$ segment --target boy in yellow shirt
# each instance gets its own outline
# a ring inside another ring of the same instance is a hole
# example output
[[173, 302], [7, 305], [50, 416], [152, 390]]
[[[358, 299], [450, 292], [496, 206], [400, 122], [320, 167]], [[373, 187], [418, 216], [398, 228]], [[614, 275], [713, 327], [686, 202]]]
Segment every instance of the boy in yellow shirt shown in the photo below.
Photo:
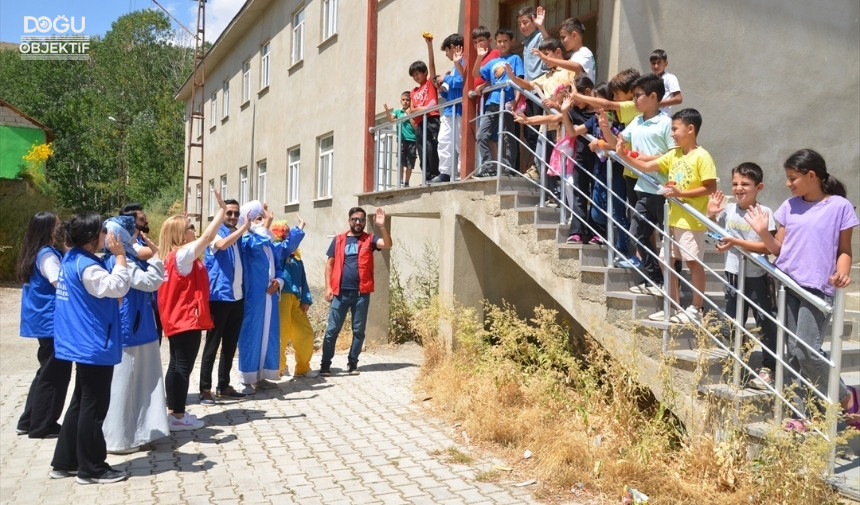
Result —
[[[697, 144], [697, 136], [703, 119], [697, 110], [688, 107], [672, 115], [672, 134], [676, 147], [655, 160], [643, 161], [630, 157], [621, 143], [617, 147], [617, 153], [626, 163], [643, 172], [660, 171], [669, 176], [664, 194], [667, 198], [673, 197], [683, 201], [706, 216], [709, 196], [716, 191], [716, 167], [710, 154]], [[671, 255], [673, 259], [683, 259], [690, 270], [694, 289], [692, 303], [688, 308], [676, 311], [669, 321], [673, 323], [688, 323], [701, 320], [703, 300], [702, 294], [705, 289], [705, 273], [701, 261], [704, 256], [704, 235], [707, 227], [700, 221], [675, 202], [670, 200], [669, 207], [669, 221], [672, 239]], [[670, 295], [676, 306], [680, 306], [679, 297], [679, 282], [677, 277], [670, 282]], [[661, 312], [648, 317], [657, 320], [663, 320], [666, 316]]]

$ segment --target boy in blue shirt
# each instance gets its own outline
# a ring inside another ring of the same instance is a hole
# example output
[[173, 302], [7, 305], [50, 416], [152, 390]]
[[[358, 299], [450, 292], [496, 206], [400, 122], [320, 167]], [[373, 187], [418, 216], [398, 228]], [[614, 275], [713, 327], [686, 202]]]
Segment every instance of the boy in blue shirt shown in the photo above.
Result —
[[[462, 97], [465, 73], [462, 66], [464, 38], [459, 34], [452, 34], [444, 39], [441, 46], [449, 60], [453, 61], [455, 66], [452, 70], [443, 75], [436, 75], [434, 57], [432, 47], [432, 37], [425, 37], [428, 47], [428, 56], [430, 75], [435, 76], [435, 83], [440, 97], [446, 102], [458, 100]], [[449, 182], [454, 175], [455, 157], [458, 169], [461, 139], [461, 128], [459, 122], [462, 112], [462, 103], [452, 105], [448, 105], [443, 109], [438, 137], [438, 153], [440, 174], [428, 182]]]
[[[514, 169], [517, 156], [517, 143], [510, 135], [515, 135], [514, 123], [511, 111], [515, 94], [513, 89], [509, 86], [491, 92], [488, 96], [484, 110], [485, 114], [480, 117], [476, 138], [478, 150], [482, 164], [475, 174], [476, 177], [490, 176], [495, 172], [490, 145], [490, 138], [498, 129], [500, 115], [502, 116], [503, 138], [498, 140], [503, 143], [503, 159], [499, 160], [506, 168]], [[510, 53], [514, 35], [512, 30], [500, 27], [495, 34], [496, 45], [501, 56], [481, 66], [481, 61], [487, 49], [478, 48], [478, 56], [473, 71], [473, 77], [482, 77], [492, 86], [509, 80], [505, 70], [505, 63], [510, 64], [515, 75], [522, 78], [524, 74], [523, 60], [517, 55]]]

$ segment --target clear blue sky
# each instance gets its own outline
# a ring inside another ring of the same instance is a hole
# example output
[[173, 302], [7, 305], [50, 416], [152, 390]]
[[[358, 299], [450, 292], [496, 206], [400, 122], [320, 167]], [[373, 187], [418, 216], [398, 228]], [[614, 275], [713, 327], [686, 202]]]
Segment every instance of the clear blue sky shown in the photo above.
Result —
[[[4, 42], [21, 43], [21, 35], [26, 35], [24, 20], [26, 16], [40, 17], [45, 15], [52, 20], [61, 15], [69, 19], [75, 18], [75, 27], [79, 29], [82, 16], [85, 21], [84, 35], [103, 35], [110, 29], [111, 23], [119, 17], [132, 11], [148, 8], [159, 8], [150, 0], [0, 0], [0, 41]], [[220, 32], [232, 18], [245, 0], [209, 0], [207, 7], [207, 40], [215, 40]], [[172, 14], [187, 26], [194, 27], [196, 20], [196, 2], [189, 0], [158, 0], [160, 4], [172, 12]], [[174, 24], [174, 30], [182, 30]], [[40, 35], [38, 31], [28, 35]], [[65, 34], [72, 34], [71, 30]]]

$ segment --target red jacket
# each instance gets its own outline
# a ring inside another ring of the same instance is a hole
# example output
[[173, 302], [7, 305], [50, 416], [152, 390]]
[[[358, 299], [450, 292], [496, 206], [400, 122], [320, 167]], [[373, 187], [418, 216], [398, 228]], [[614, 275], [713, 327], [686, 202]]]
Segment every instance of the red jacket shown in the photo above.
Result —
[[[373, 234], [363, 233], [358, 237], [358, 262], [359, 284], [359, 293], [363, 294], [374, 292]], [[330, 279], [330, 286], [334, 296], [340, 295], [340, 287], [343, 268], [345, 257], [345, 244], [348, 231], [337, 236], [335, 240], [334, 257], [334, 262]]]
[[179, 274], [176, 263], [176, 251], [171, 251], [165, 260], [165, 280], [158, 290], [158, 306], [164, 333], [167, 337], [180, 333], [192, 330], [206, 330], [214, 328], [209, 309], [209, 281], [206, 269], [200, 259], [195, 259], [191, 272], [184, 277]]

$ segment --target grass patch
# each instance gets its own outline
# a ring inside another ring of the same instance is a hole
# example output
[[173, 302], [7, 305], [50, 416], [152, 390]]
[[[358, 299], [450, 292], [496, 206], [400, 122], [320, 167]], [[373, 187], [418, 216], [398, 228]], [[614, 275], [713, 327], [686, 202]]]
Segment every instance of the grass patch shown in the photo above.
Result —
[[[672, 405], [657, 401], [650, 390], [641, 386], [631, 373], [586, 336], [574, 336], [556, 312], [539, 306], [530, 320], [520, 319], [511, 305], [485, 306], [483, 322], [473, 308], [434, 302], [414, 317], [424, 345], [425, 355], [418, 386], [426, 393], [436, 414], [462, 426], [472, 440], [488, 444], [509, 457], [531, 449], [529, 476], [541, 481], [544, 492], [554, 488], [559, 496], [568, 495], [574, 485], [593, 497], [619, 497], [625, 484], [646, 493], [654, 504], [699, 503], [744, 504], [837, 504], [839, 496], [821, 479], [830, 447], [820, 436], [785, 437], [781, 432], [766, 438], [762, 446], [752, 446], [732, 415], [704, 414], [714, 424], [707, 433], [722, 433], [720, 438], [690, 433], [671, 412]], [[671, 374], [667, 368], [664, 388], [673, 388]], [[669, 391], [662, 397], [671, 399], [686, 396]], [[454, 337], [453, 347], [447, 334], [449, 326]], [[445, 321], [445, 332], [440, 332], [440, 321]], [[757, 459], [746, 457], [757, 450]]]
[[475, 476], [475, 480], [479, 482], [483, 482], [487, 483], [491, 482], [495, 482], [499, 479], [500, 475], [498, 471], [492, 470], [478, 471]]

